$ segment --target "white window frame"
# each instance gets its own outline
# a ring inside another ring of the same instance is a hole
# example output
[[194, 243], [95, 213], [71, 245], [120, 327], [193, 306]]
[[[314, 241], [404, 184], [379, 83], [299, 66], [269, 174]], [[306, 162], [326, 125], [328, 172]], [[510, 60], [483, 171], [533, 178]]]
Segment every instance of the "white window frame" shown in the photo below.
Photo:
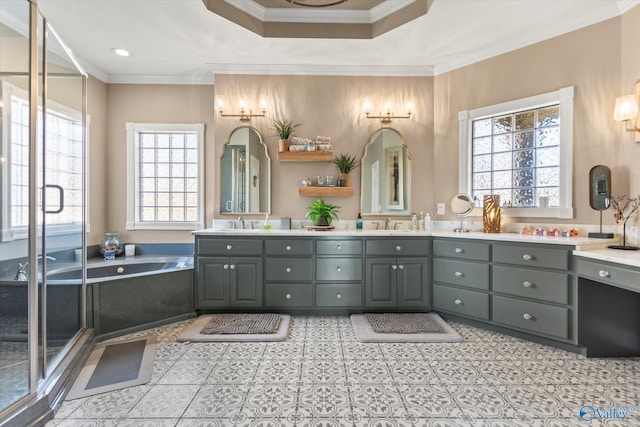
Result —
[[[195, 230], [204, 228], [204, 123], [187, 124], [144, 123], [126, 122], [127, 144], [127, 213], [126, 230]], [[195, 132], [197, 137], [198, 165], [198, 195], [197, 220], [180, 222], [176, 221], [140, 221], [140, 211], [139, 207], [140, 195], [139, 167], [140, 163], [139, 152], [139, 134], [144, 132]]]
[[[573, 196], [572, 192], [573, 186], [572, 176], [573, 170], [573, 110], [574, 86], [568, 86], [555, 91], [476, 109], [459, 112], [459, 192], [465, 194], [471, 194], [472, 186], [472, 124], [474, 120], [521, 111], [535, 109], [554, 104], [559, 104], [560, 127], [559, 192], [559, 206], [546, 208], [534, 207], [502, 209], [502, 213], [506, 216], [517, 217], [553, 218], [572, 219], [574, 215], [574, 209], [572, 204]], [[474, 209], [473, 216], [481, 216], [481, 209]]]

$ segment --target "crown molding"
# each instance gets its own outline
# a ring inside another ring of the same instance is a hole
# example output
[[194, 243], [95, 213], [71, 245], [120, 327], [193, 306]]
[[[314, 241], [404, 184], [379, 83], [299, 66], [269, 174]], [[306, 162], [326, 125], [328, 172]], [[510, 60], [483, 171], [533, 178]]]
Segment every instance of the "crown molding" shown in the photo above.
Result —
[[617, 0], [616, 3], [618, 10], [621, 15], [625, 13], [634, 7], [640, 4], [639, 0]]
[[327, 64], [305, 65], [283, 64], [229, 64], [209, 63], [208, 66], [214, 74], [250, 74], [273, 75], [305, 75], [350, 76], [434, 76], [434, 68], [430, 66], [378, 66], [356, 65], [331, 65]]
[[205, 74], [197, 75], [123, 75], [119, 74], [115, 75], [109, 75], [106, 82], [110, 84], [155, 84], [178, 85], [213, 85], [214, 81], [213, 75], [210, 72]]
[[404, 8], [418, 0], [386, 0], [386, 1], [371, 9], [370, 12], [370, 19], [372, 23], [384, 18]]

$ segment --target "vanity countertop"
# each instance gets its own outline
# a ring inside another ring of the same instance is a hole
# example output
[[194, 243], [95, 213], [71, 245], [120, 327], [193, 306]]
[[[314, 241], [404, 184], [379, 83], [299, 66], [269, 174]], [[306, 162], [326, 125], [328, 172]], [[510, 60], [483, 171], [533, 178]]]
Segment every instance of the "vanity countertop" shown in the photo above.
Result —
[[640, 267], [640, 250], [630, 251], [605, 248], [598, 248], [600, 249], [578, 250], [574, 250], [573, 254], [580, 257], [601, 261], [605, 261], [629, 266], [636, 267]]
[[617, 244], [619, 239], [595, 239], [584, 236], [568, 237], [560, 237], [529, 235], [524, 235], [516, 233], [486, 233], [478, 232], [456, 233], [452, 231], [434, 230], [428, 231], [384, 230], [366, 229], [362, 230], [346, 229], [339, 229], [328, 231], [313, 231], [302, 229], [294, 229], [290, 230], [274, 229], [269, 230], [259, 229], [230, 230], [210, 228], [194, 231], [193, 234], [199, 236], [276, 236], [280, 237], [293, 236], [322, 236], [369, 237], [388, 236], [399, 237], [430, 236], [434, 237], [455, 238], [530, 243], [565, 245], [574, 246], [580, 250], [604, 248], [610, 244]]

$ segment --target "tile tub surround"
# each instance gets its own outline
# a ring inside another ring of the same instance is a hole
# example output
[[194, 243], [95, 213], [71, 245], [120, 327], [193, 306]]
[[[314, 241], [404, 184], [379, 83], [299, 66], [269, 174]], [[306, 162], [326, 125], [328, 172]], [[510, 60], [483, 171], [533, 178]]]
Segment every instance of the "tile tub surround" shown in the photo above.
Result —
[[[47, 426], [129, 426], [146, 425], [169, 426], [371, 426], [375, 425], [396, 426], [585, 426], [578, 413], [583, 405], [606, 408], [617, 406], [636, 407], [640, 401], [640, 359], [586, 359], [578, 355], [460, 324], [451, 324], [466, 340], [461, 343], [437, 344], [378, 344], [357, 342], [348, 317], [294, 317], [289, 341], [278, 343], [176, 343], [175, 338], [191, 320], [118, 338], [123, 339], [158, 334], [158, 344], [152, 381], [148, 384], [64, 403]], [[627, 420], [605, 425], [639, 425], [640, 412], [631, 412]]]

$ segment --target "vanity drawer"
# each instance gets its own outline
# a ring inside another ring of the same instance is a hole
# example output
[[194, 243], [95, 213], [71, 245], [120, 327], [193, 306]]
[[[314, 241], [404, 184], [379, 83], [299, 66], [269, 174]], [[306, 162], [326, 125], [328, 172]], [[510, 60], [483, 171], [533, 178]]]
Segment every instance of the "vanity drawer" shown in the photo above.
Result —
[[361, 255], [362, 253], [363, 241], [358, 239], [359, 240], [320, 240], [316, 241], [316, 253], [319, 255]]
[[475, 243], [463, 241], [433, 240], [433, 254], [434, 256], [484, 261], [489, 261], [490, 257], [490, 248], [489, 244], [483, 243]]
[[283, 255], [304, 256], [308, 256], [312, 254], [312, 240], [308, 239], [289, 239], [281, 240], [267, 239], [265, 242], [265, 251], [266, 255]]
[[563, 270], [569, 270], [570, 251], [566, 249], [560, 249], [506, 245], [493, 244], [493, 261], [497, 263], [513, 264], [541, 268], [549, 268]]
[[363, 306], [363, 299], [362, 284], [317, 284], [315, 293], [316, 297], [316, 306], [331, 307], [356, 306]]
[[313, 304], [313, 286], [310, 284], [265, 284], [265, 307], [311, 307]]
[[507, 267], [495, 265], [493, 268], [493, 291], [516, 296], [529, 298], [562, 304], [568, 304], [569, 300], [569, 283], [570, 276], [564, 273], [543, 271], [528, 269]]
[[311, 281], [312, 277], [313, 267], [311, 258], [267, 258], [265, 263], [266, 269], [265, 273], [267, 281]]
[[489, 320], [489, 295], [484, 293], [437, 285], [433, 285], [433, 305], [435, 310], [441, 310], [477, 318]]
[[487, 264], [441, 259], [437, 258], [433, 260], [433, 281], [442, 283], [451, 284], [472, 288], [487, 290], [489, 289], [489, 265]]
[[428, 256], [430, 251], [430, 242], [426, 239], [383, 239], [378, 240], [366, 240], [366, 254], [376, 256]]
[[197, 238], [197, 249], [198, 255], [255, 255], [262, 256], [262, 240], [252, 239], [223, 239], [217, 238], [213, 239], [209, 238]]
[[592, 261], [587, 261], [579, 258], [576, 263], [576, 269], [578, 276], [587, 278], [599, 282], [615, 286], [635, 292], [640, 292], [640, 271], [621, 267], [608, 265]]
[[492, 318], [494, 322], [509, 326], [518, 328], [536, 333], [565, 339], [569, 339], [569, 309], [532, 302], [498, 296], [493, 296], [493, 314]]
[[361, 258], [322, 258], [318, 257], [316, 260], [316, 279], [320, 281], [361, 281], [363, 276], [363, 264]]

